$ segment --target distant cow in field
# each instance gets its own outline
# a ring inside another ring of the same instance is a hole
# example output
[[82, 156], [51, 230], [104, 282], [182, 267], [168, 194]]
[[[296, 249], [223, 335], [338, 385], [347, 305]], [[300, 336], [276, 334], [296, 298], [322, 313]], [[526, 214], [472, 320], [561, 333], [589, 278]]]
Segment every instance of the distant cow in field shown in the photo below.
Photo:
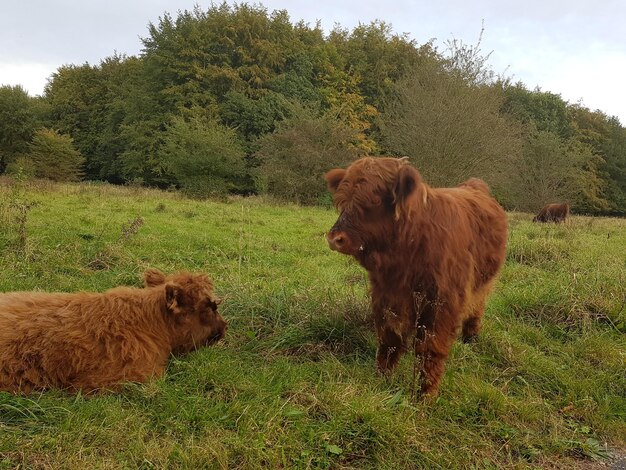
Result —
[[455, 188], [431, 188], [422, 179], [418, 171], [403, 159], [369, 157], [358, 160], [345, 169], [332, 169], [325, 177], [340, 216], [326, 237], [330, 248], [344, 254], [352, 256], [368, 271], [374, 318], [378, 338], [377, 367], [382, 374], [393, 370], [413, 339], [415, 354], [421, 357], [421, 393], [436, 394], [450, 349], [460, 328], [464, 340], [469, 340], [479, 333], [486, 299], [504, 261], [507, 236], [507, 217], [500, 205], [490, 196], [488, 186], [481, 180], [473, 178]]
[[64, 293], [20, 292], [0, 294], [0, 390], [22, 393], [52, 388], [91, 391], [113, 388], [124, 381], [143, 382], [150, 378], [162, 375], [170, 353], [181, 354], [212, 343], [223, 337], [227, 325], [217, 310], [218, 300], [214, 297], [212, 284], [206, 275], [183, 272], [168, 276], [152, 268], [144, 273], [145, 288], [118, 287], [102, 293]]
[[561, 204], [548, 204], [543, 207], [537, 215], [533, 218], [533, 222], [553, 222], [558, 223], [562, 222], [566, 220], [570, 213], [570, 208], [569, 204], [563, 203]]

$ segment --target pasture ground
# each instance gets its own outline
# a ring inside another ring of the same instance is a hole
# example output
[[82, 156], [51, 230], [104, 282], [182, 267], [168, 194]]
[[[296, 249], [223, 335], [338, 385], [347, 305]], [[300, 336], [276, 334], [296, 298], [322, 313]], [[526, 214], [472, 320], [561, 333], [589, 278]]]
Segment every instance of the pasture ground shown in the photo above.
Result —
[[335, 210], [278, 204], [257, 198], [204, 201], [187, 199], [177, 193], [101, 184], [59, 184], [0, 181], [0, 291], [41, 289], [47, 291], [104, 290], [121, 284], [139, 285], [142, 270], [152, 266], [168, 272], [184, 269], [209, 273], [224, 301], [220, 310], [230, 324], [226, 339], [220, 344], [171, 361], [165, 377], [144, 385], [128, 384], [121, 393], [87, 397], [54, 391], [21, 398], [0, 391], [0, 469], [25, 468], [226, 468], [434, 468], [606, 468], [612, 457], [626, 452], [626, 220], [578, 217], [561, 226], [531, 223], [531, 214], [510, 213], [510, 238], [506, 265], [487, 308], [482, 334], [474, 344], [455, 343], [438, 399], [426, 402], [412, 400], [414, 358], [407, 354], [393, 378], [386, 380], [374, 374], [375, 339], [370, 322], [366, 274], [355, 262], [327, 249], [323, 234], [336, 220]]

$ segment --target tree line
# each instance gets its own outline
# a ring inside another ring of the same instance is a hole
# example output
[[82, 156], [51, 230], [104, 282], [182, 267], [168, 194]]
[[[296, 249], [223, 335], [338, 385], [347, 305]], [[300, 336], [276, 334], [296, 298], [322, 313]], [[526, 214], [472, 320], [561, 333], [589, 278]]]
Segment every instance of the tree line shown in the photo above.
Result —
[[112, 55], [96, 65], [63, 65], [52, 75], [41, 97], [31, 97], [19, 86], [0, 86], [0, 172], [62, 180], [84, 179], [178, 188], [197, 197], [231, 194], [265, 194], [305, 204], [328, 202], [322, 175], [328, 168], [345, 165], [362, 155], [406, 155], [432, 185], [455, 185], [473, 175], [484, 178], [505, 208], [534, 211], [546, 202], [565, 201], [580, 213], [626, 215], [626, 131], [617, 118], [566, 101], [556, 94], [526, 87], [492, 71], [479, 46], [448, 40], [443, 50], [431, 42], [420, 44], [406, 35], [395, 34], [389, 25], [379, 20], [350, 30], [337, 26], [326, 35], [319, 24], [293, 23], [285, 10], [269, 12], [262, 5], [225, 4], [165, 15], [149, 27], [139, 56]]

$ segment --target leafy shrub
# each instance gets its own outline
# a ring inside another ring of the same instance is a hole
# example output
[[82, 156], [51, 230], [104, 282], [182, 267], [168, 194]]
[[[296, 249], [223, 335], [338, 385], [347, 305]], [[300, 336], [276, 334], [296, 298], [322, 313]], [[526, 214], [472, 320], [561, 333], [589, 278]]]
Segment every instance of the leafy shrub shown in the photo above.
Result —
[[19, 156], [12, 162], [7, 165], [6, 169], [6, 173], [19, 179], [29, 179], [35, 176], [36, 170], [34, 162], [29, 158], [25, 156]]
[[199, 196], [221, 195], [236, 191], [242, 187], [245, 172], [244, 151], [233, 129], [227, 128], [208, 116], [203, 116], [199, 111], [186, 118], [174, 116], [165, 134], [163, 146], [160, 151], [166, 166], [173, 175], [178, 183], [187, 193]]
[[306, 204], [322, 203], [327, 196], [326, 187], [323, 176], [325, 172], [334, 167], [347, 165], [358, 156], [358, 151], [352, 144], [358, 131], [339, 121], [329, 113], [317, 117], [312, 110], [303, 109], [292, 117], [282, 122], [274, 133], [261, 137], [258, 142], [258, 149], [254, 156], [261, 162], [256, 172], [257, 183], [261, 191], [283, 199]]
[[76, 149], [70, 136], [62, 135], [51, 129], [41, 128], [35, 132], [26, 155], [15, 162], [13, 166], [17, 165], [22, 167], [23, 171], [30, 172], [36, 177], [49, 179], [55, 181], [79, 181], [83, 174], [83, 167], [85, 160], [81, 153]]

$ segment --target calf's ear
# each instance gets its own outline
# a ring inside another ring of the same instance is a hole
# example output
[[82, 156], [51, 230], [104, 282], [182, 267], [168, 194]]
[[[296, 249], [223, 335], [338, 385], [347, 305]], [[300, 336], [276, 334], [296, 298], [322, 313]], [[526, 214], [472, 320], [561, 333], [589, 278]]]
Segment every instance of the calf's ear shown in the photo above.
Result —
[[178, 314], [182, 313], [182, 308], [185, 303], [185, 294], [184, 290], [180, 285], [172, 283], [167, 283], [165, 286], [165, 298], [167, 310], [172, 314]]
[[146, 270], [143, 274], [144, 284], [147, 287], [152, 287], [160, 285], [165, 283], [165, 275], [157, 269], [151, 268]]
[[333, 169], [326, 173], [325, 178], [329, 191], [332, 193], [336, 192], [337, 188], [344, 177], [346, 173], [346, 169]]
[[397, 220], [400, 216], [400, 215], [407, 212], [408, 204], [411, 195], [418, 190], [421, 183], [421, 177], [418, 171], [410, 165], [406, 164], [399, 167], [393, 189], [392, 188], [395, 207], [395, 215]]
[[204, 306], [205, 308], [209, 308], [215, 312], [217, 312], [219, 304], [221, 303], [221, 299], [208, 297], [204, 300]]

